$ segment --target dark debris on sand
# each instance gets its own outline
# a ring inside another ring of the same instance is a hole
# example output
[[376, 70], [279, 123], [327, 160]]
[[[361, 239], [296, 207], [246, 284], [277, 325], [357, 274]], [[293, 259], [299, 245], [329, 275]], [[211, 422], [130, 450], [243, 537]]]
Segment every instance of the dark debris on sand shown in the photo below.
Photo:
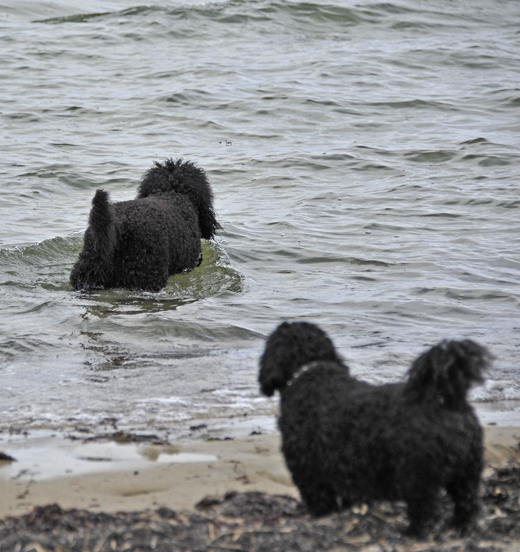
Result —
[[520, 548], [520, 465], [495, 470], [483, 483], [483, 510], [476, 528], [465, 539], [440, 526], [424, 540], [415, 540], [402, 535], [407, 523], [404, 506], [400, 504], [382, 504], [368, 508], [364, 506], [317, 519], [310, 517], [299, 502], [293, 498], [249, 492], [244, 493], [230, 492], [224, 497], [207, 497], [200, 502], [194, 513], [181, 513], [165, 508], [150, 512], [106, 514], [74, 509], [64, 510], [56, 505], [35, 508], [30, 514], [0, 520], [0, 552], [101, 552], [120, 551], [197, 552], [201, 551], [270, 552], [307, 551], [354, 552], [518, 552]]

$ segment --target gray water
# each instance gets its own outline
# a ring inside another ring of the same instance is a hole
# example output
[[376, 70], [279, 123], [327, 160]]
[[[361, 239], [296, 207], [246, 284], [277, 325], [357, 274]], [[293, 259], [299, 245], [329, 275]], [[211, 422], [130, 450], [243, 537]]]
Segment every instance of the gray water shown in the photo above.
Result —
[[[312, 320], [329, 332], [355, 374], [374, 382], [398, 380], [416, 355], [443, 338], [472, 338], [488, 346], [498, 359], [486, 385], [472, 394], [478, 404], [510, 405], [519, 398], [520, 278], [520, 147], [520, 4], [515, 0], [399, 0], [388, 2], [321, 0], [310, 2], [265, 0], [201, 2], [41, 1], [0, 0], [0, 431], [50, 431], [61, 435], [99, 433], [115, 428], [178, 437], [220, 436], [273, 427], [277, 401], [260, 397], [257, 382], [258, 359], [266, 337], [281, 320]], [[91, 293], [72, 292], [67, 278], [78, 254], [95, 189], [103, 187], [115, 201], [133, 198], [140, 178], [153, 162], [168, 157], [190, 159], [206, 170], [212, 184], [222, 232], [216, 241], [204, 243], [204, 264], [189, 274], [173, 277], [164, 291], [154, 294], [115, 290]]]

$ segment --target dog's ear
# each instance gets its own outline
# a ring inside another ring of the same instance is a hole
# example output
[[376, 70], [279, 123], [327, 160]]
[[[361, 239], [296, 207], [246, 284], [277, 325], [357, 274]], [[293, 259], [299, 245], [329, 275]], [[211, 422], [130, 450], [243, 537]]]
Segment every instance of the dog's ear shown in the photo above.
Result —
[[337, 353], [332, 342], [325, 333], [316, 325], [304, 322], [287, 323], [283, 322], [268, 338], [264, 352], [260, 360], [260, 366], [259, 381], [262, 393], [268, 396], [272, 395], [275, 390], [283, 391], [295, 373], [304, 365], [316, 361], [329, 361], [342, 363], [341, 359]]
[[286, 343], [285, 336], [289, 327], [288, 322], [283, 322], [269, 337], [266, 344], [264, 352], [260, 359], [260, 366], [259, 381], [262, 393], [267, 396], [272, 396], [276, 389], [280, 389], [286, 386], [288, 380], [291, 376], [291, 371], [288, 365], [290, 361], [291, 351], [289, 344]]
[[259, 377], [260, 389], [263, 394], [269, 397], [273, 395], [276, 389], [280, 389], [283, 385], [284, 388], [286, 384], [285, 378], [283, 376], [283, 371], [280, 365], [272, 363], [263, 355], [260, 365], [261, 369]]
[[197, 208], [199, 216], [199, 225], [202, 238], [210, 240], [221, 227], [217, 221], [213, 206], [213, 195], [209, 184], [204, 173], [205, 185], [199, 188], [200, 192], [196, 197], [192, 198], [192, 202], [194, 202]]
[[440, 402], [451, 408], [457, 408], [466, 402], [467, 393], [472, 385], [483, 383], [486, 370], [490, 367], [493, 357], [486, 348], [470, 340], [461, 341], [443, 341], [418, 357], [409, 370], [405, 393], [414, 401], [432, 400], [436, 402]]
[[201, 168], [188, 161], [179, 165], [178, 171], [183, 176], [178, 178], [181, 184], [179, 192], [187, 195], [197, 210], [199, 218], [199, 226], [202, 238], [210, 240], [221, 227], [217, 221], [213, 206], [213, 194], [205, 171]]

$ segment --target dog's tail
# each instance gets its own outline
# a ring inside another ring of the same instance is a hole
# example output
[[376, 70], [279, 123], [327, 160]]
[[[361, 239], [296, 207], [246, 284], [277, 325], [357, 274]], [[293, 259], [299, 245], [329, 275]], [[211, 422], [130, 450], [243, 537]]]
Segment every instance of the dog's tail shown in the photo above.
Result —
[[188, 196], [198, 212], [201, 234], [204, 239], [211, 239], [221, 227], [217, 221], [213, 206], [213, 194], [208, 180], [205, 171], [191, 162], [180, 159], [175, 161], [171, 158], [161, 163], [155, 162], [154, 166], [146, 172], [139, 186], [137, 198], [142, 198], [154, 195], [158, 195], [170, 192], [174, 192]]
[[291, 323], [283, 322], [269, 337], [266, 343], [265, 349], [260, 361], [259, 383], [263, 394], [270, 396], [277, 390], [282, 391], [287, 385], [295, 373], [306, 364], [317, 361], [329, 361], [343, 364], [341, 359], [337, 353], [333, 344], [325, 332], [315, 325], [307, 322], [297, 322]]
[[92, 201], [92, 208], [90, 213], [88, 230], [95, 251], [103, 261], [110, 261], [114, 251], [116, 243], [116, 237], [114, 207], [110, 202], [108, 192], [98, 188]]
[[422, 354], [415, 360], [408, 373], [408, 380], [405, 387], [405, 395], [411, 402], [429, 402], [440, 403], [449, 408], [456, 409], [466, 404], [467, 391], [474, 385], [483, 383], [486, 370], [490, 367], [493, 357], [486, 348], [470, 340], [462, 341], [443, 341]]

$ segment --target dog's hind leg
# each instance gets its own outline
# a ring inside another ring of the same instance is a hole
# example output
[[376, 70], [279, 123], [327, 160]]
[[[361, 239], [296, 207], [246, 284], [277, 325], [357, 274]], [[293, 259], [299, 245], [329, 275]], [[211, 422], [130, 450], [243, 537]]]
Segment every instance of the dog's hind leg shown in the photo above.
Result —
[[[474, 523], [480, 509], [480, 499], [479, 495], [480, 489], [481, 474], [483, 469], [483, 457], [482, 430], [478, 427], [473, 429], [473, 438], [468, 449], [461, 451], [457, 454], [459, 461], [456, 467], [450, 474], [446, 482], [446, 491], [453, 501], [454, 505], [453, 515], [449, 525], [459, 530], [463, 536]], [[468, 429], [467, 436], [472, 435]]]
[[315, 485], [307, 485], [305, 489], [299, 488], [301, 496], [309, 512], [313, 516], [318, 517], [326, 515], [341, 509], [341, 501], [337, 501], [335, 490], [330, 488], [327, 484], [322, 484], [318, 483]]
[[460, 478], [454, 479], [447, 487], [447, 491], [453, 500], [454, 506], [453, 516], [450, 522], [451, 526], [460, 530], [462, 536], [466, 534], [473, 524], [480, 510], [479, 488], [480, 486], [480, 472], [477, 475], [467, 474]]

